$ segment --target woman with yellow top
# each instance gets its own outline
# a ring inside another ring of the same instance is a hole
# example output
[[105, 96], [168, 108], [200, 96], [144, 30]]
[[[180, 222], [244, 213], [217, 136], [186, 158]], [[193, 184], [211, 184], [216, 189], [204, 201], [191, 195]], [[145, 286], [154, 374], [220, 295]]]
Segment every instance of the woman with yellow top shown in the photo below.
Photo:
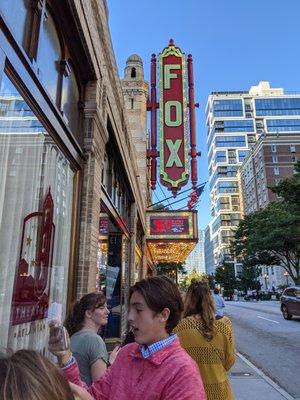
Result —
[[184, 317], [175, 329], [182, 346], [187, 352], [197, 363], [201, 374], [208, 400], [230, 400], [234, 399], [227, 373], [233, 365], [235, 361], [234, 335], [231, 322], [228, 317], [215, 318], [215, 310], [214, 301], [208, 285], [204, 282], [194, 281], [189, 287], [185, 298]]

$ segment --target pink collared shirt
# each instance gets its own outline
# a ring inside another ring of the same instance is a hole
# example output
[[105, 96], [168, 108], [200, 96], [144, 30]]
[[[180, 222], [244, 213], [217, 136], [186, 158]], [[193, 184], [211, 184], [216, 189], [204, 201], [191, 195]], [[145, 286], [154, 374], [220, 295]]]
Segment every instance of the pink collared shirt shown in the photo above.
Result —
[[65, 369], [64, 372], [68, 380], [87, 389], [89, 393], [93, 396], [95, 400], [206, 400], [206, 396], [198, 368], [196, 364], [180, 345], [178, 338], [174, 342], [153, 354], [147, 358], [143, 358], [138, 344], [134, 343], [129, 344], [121, 349], [113, 365], [109, 368], [104, 376], [87, 388], [80, 378], [78, 367], [76, 363]]

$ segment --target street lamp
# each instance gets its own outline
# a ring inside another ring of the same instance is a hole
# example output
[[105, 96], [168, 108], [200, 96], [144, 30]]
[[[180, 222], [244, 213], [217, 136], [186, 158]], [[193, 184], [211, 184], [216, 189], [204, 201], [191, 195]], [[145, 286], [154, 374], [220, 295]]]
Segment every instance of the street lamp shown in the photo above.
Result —
[[286, 284], [288, 287], [288, 278], [289, 274], [286, 270], [283, 275], [286, 277]]

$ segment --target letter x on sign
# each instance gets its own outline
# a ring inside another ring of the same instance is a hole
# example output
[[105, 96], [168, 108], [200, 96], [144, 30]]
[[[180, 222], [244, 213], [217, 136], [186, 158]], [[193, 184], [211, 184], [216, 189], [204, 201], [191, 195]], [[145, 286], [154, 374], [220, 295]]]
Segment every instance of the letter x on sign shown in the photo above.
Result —
[[166, 167], [171, 167], [175, 164], [176, 167], [182, 167], [183, 165], [178, 155], [178, 153], [180, 146], [182, 142], [182, 139], [178, 139], [174, 142], [170, 139], [166, 139], [166, 143], [170, 151], [170, 155], [168, 160], [166, 164]]

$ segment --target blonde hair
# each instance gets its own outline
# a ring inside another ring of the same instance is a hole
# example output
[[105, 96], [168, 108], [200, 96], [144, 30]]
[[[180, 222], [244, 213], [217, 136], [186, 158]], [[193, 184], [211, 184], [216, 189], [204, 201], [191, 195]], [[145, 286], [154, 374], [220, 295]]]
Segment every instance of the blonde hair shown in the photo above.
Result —
[[203, 336], [208, 340], [212, 339], [215, 333], [214, 325], [215, 321], [215, 307], [213, 298], [209, 287], [206, 282], [198, 281], [193, 281], [189, 287], [186, 294], [184, 304], [184, 317], [193, 316], [199, 315], [201, 319], [202, 323]]
[[11, 357], [0, 359], [0, 400], [74, 400], [74, 396], [68, 383], [58, 368], [47, 359], [36, 351], [30, 350], [20, 350], [11, 356]]

